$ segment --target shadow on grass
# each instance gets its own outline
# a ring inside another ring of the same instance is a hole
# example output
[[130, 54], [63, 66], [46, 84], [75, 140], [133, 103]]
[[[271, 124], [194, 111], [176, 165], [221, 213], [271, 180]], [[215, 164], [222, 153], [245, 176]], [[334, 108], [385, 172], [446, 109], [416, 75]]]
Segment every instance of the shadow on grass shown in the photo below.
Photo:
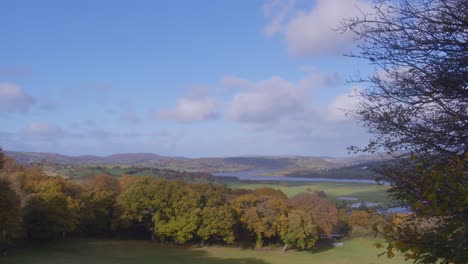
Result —
[[260, 259], [254, 258], [221, 258], [205, 256], [201, 256], [203, 257], [194, 257], [193, 261], [185, 262], [179, 262], [182, 263], [190, 263], [217, 264], [221, 263], [226, 264], [270, 264], [270, 263]]
[[312, 250], [309, 250], [307, 251], [313, 254], [324, 252], [325, 252], [334, 248], [334, 247], [331, 242], [327, 241], [320, 241], [322, 242], [318, 242]]
[[41, 244], [32, 244], [28, 247], [13, 251], [7, 256], [0, 256], [0, 263], [5, 264], [60, 264], [64, 263], [71, 264], [78, 264], [82, 263], [93, 264], [132, 264], [136, 263], [143, 264], [152, 264], [156, 263], [173, 264], [183, 264], [187, 263], [196, 264], [215, 264], [219, 263], [228, 264], [271, 264], [264, 260], [253, 257], [237, 257], [236, 252], [230, 252], [231, 255], [224, 257], [211, 256], [208, 248], [202, 248], [196, 249], [180, 246], [163, 245], [155, 243], [139, 241], [129, 241], [113, 240], [109, 241], [81, 240], [72, 241], [71, 240], [59, 242]]

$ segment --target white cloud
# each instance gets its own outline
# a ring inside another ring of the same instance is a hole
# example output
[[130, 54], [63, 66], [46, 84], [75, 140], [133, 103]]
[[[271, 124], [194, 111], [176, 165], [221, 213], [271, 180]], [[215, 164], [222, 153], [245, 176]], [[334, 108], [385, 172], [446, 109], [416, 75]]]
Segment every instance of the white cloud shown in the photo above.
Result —
[[360, 96], [363, 90], [359, 86], [355, 86], [347, 93], [336, 96], [333, 101], [329, 104], [328, 109], [328, 115], [329, 119], [338, 121], [343, 120], [349, 119], [350, 117], [346, 115], [347, 112], [351, 112], [357, 109], [360, 100]]
[[162, 110], [157, 113], [157, 116], [164, 119], [180, 122], [195, 122], [216, 119], [219, 117], [218, 107], [218, 103], [213, 98], [209, 97], [186, 97], [178, 99], [175, 109], [170, 109]]
[[61, 128], [55, 125], [47, 123], [38, 122], [34, 122], [29, 124], [23, 129], [23, 133], [27, 136], [32, 138], [41, 139], [55, 139], [63, 137], [65, 133]]
[[9, 83], [0, 84], [0, 112], [4, 111], [5, 112], [19, 112], [26, 113], [29, 109], [36, 101], [33, 97], [25, 93], [18, 85]]
[[235, 95], [227, 113], [228, 117], [235, 121], [247, 123], [258, 123], [269, 122], [281, 119], [283, 117], [302, 111], [305, 102], [307, 98], [305, 90], [297, 87], [288, 81], [278, 77], [273, 77], [270, 79], [261, 81], [254, 83], [252, 89]]
[[[289, 9], [285, 8], [272, 18], [272, 22], [266, 26], [265, 31], [267, 32], [283, 34], [289, 51], [292, 55], [299, 56], [304, 56], [324, 54], [339, 54], [345, 52], [354, 38], [351, 33], [346, 33], [342, 34], [335, 30], [344, 19], [359, 16], [362, 12], [366, 13], [370, 10], [371, 6], [367, 0], [317, 0], [311, 10], [307, 11], [298, 11], [291, 15], [286, 19], [285, 11], [291, 12]], [[277, 21], [282, 21], [280, 26]]]
[[222, 83], [246, 89], [240, 90], [236, 90], [226, 115], [232, 120], [244, 123], [266, 123], [280, 120], [284, 118], [294, 118], [298, 115], [302, 115], [306, 108], [310, 108], [313, 103], [310, 93], [318, 91], [320, 89], [333, 87], [344, 83], [341, 77], [338, 73], [329, 74], [321, 73], [314, 70], [310, 69], [302, 79], [294, 83], [279, 77], [274, 76], [269, 79], [258, 81], [257, 82], [233, 76], [229, 76], [224, 78]]

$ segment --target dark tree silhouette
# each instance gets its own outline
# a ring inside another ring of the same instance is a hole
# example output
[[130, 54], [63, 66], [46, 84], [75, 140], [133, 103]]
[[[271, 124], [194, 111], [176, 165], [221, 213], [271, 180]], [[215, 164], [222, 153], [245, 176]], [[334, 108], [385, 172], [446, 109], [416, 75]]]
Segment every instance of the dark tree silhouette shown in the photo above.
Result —
[[391, 257], [394, 249], [400, 250], [409, 258], [421, 263], [435, 263], [438, 259], [442, 263], [468, 263], [468, 176], [467, 172], [468, 148], [468, 0], [381, 0], [376, 2], [372, 12], [344, 21], [341, 30], [354, 32], [357, 37], [358, 51], [347, 56], [365, 59], [375, 66], [375, 74], [367, 78], [360, 78], [356, 81], [367, 84], [361, 95], [361, 102], [355, 112], [349, 113], [375, 136], [366, 147], [351, 147], [351, 151], [386, 152], [394, 158], [379, 168], [379, 172], [391, 185], [389, 192], [395, 199], [412, 208], [413, 212], [396, 226], [388, 226], [382, 230], [388, 242], [387, 253]]

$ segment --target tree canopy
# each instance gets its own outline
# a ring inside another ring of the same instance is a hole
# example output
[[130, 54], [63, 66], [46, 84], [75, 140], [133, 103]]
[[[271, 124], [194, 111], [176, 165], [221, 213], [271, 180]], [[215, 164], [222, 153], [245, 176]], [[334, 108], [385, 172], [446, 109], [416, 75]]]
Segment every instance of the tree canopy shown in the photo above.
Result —
[[421, 263], [448, 262], [463, 263], [468, 259], [468, 225], [468, 175], [467, 171], [468, 143], [468, 2], [463, 0], [382, 0], [376, 1], [372, 12], [345, 21], [341, 30], [355, 32], [359, 46], [358, 51], [348, 55], [368, 60], [376, 69], [375, 74], [367, 78], [361, 78], [356, 81], [366, 84], [359, 106], [351, 115], [367, 128], [374, 137], [366, 147], [351, 147], [352, 151], [386, 152], [393, 158], [378, 169], [384, 180], [391, 184], [389, 191], [392, 197], [405, 206], [410, 206], [413, 212], [410, 217], [405, 218], [405, 224], [383, 230], [389, 243], [387, 250], [390, 257], [395, 249], [404, 252], [407, 257]]

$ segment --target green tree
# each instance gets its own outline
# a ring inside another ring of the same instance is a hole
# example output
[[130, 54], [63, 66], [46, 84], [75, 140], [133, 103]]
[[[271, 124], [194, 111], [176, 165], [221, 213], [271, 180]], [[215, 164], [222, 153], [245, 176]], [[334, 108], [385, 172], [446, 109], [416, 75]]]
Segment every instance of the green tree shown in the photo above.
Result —
[[[80, 202], [79, 198], [80, 188], [74, 184], [60, 178], [48, 178], [44, 180], [41, 175], [41, 180], [38, 185], [32, 188], [34, 192], [30, 194], [23, 209], [25, 229], [29, 238], [36, 240], [48, 240], [63, 236], [74, 231], [79, 224], [80, 214]], [[38, 175], [34, 174], [33, 179]]]
[[224, 205], [216, 207], [207, 207], [203, 208], [201, 215], [202, 218], [200, 226], [197, 231], [197, 235], [202, 238], [203, 241], [214, 242], [224, 242], [230, 244], [234, 243], [236, 236], [235, 230], [237, 223], [236, 214], [234, 210], [228, 205]]
[[166, 184], [166, 182], [161, 180], [157, 180], [151, 177], [144, 177], [137, 180], [126, 189], [121, 192], [117, 199], [118, 204], [123, 210], [122, 218], [129, 222], [131, 228], [138, 230], [142, 230], [150, 235], [154, 229], [153, 215], [157, 212], [157, 210], [169, 205], [168, 202], [168, 197], [172, 191], [170, 184]]
[[24, 209], [24, 219], [26, 232], [29, 238], [35, 240], [48, 240], [64, 236], [68, 233], [74, 231], [75, 225], [73, 218], [77, 216], [75, 216], [70, 205], [70, 202], [64, 194], [60, 193], [42, 193], [38, 194], [33, 194], [29, 197]]
[[285, 245], [285, 250], [290, 246], [302, 249], [309, 249], [313, 247], [318, 239], [318, 235], [317, 226], [314, 222], [311, 216], [307, 213], [301, 210], [291, 210], [288, 214], [287, 220], [287, 224], [282, 228], [281, 233], [281, 238]]
[[[203, 210], [207, 207], [219, 207], [226, 202], [223, 194], [224, 188], [216, 187], [212, 185], [204, 184], [189, 184], [178, 182], [168, 198], [168, 204], [170, 205], [160, 209], [154, 214], [153, 219], [155, 226], [155, 235], [164, 240], [171, 240], [176, 242], [182, 244], [199, 239], [199, 230], [207, 221], [203, 222]], [[220, 217], [223, 215], [216, 215]]]

